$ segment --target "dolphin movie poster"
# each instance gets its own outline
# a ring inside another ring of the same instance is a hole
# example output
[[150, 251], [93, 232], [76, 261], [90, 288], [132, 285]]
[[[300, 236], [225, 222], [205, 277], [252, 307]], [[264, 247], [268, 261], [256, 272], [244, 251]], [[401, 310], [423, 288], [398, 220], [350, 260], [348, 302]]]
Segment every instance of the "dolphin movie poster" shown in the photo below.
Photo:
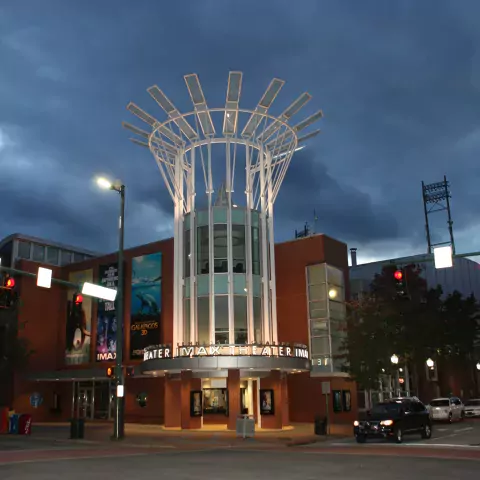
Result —
[[[116, 338], [117, 326], [116, 307], [115, 302], [111, 302], [99, 299], [97, 309], [96, 362], [116, 360]], [[118, 285], [118, 263], [113, 263], [108, 265], [101, 265], [99, 268], [99, 282], [101, 286], [108, 288], [117, 289]]]
[[160, 343], [160, 325], [162, 292], [161, 294], [162, 280], [162, 253], [155, 253], [133, 258], [132, 263], [131, 306], [130, 309], [131, 314], [130, 329], [130, 355], [132, 359], [139, 358], [143, 358], [143, 352], [146, 347]]
[[[82, 307], [80, 311], [76, 312], [72, 307], [74, 295], [79, 292], [69, 288], [68, 293], [67, 315], [66, 324], [66, 338], [65, 365], [76, 365], [90, 363], [91, 330], [92, 316], [92, 298], [88, 296], [83, 296]], [[83, 271], [71, 272], [68, 279], [71, 283], [81, 285], [85, 282], [93, 282], [93, 269]]]

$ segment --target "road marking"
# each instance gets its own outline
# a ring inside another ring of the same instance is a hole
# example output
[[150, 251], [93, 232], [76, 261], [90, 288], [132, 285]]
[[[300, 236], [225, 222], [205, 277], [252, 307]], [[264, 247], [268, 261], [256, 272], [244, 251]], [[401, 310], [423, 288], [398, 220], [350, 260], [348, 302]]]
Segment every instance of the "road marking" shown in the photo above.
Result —
[[403, 444], [402, 446], [408, 447], [409, 446], [432, 447], [444, 447], [453, 448], [451, 447], [460, 448], [464, 448], [479, 449], [480, 451], [480, 446], [467, 445], [457, 444], [441, 444], [427, 443], [429, 444], [423, 443], [411, 443], [407, 444]]
[[473, 427], [465, 427], [467, 428], [457, 429], [459, 430], [454, 430], [454, 433], [458, 433], [468, 431], [473, 430]]

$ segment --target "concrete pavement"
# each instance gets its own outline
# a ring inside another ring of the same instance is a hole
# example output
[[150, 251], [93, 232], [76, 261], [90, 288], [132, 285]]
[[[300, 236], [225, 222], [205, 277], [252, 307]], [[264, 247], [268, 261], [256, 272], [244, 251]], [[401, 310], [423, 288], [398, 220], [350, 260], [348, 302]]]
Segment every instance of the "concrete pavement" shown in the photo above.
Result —
[[[313, 480], [334, 478], [338, 480], [375, 480], [384, 478], [387, 471], [389, 480], [405, 479], [414, 480], [443, 479], [470, 480], [477, 478], [480, 464], [476, 461], [419, 458], [352, 455], [341, 455], [334, 453], [323, 454], [295, 447], [286, 452], [213, 449], [202, 451], [188, 451], [138, 452], [134, 455], [110, 457], [73, 458], [71, 452], [67, 458], [31, 463], [13, 463], [0, 465], [0, 479], [5, 480], [49, 480], [66, 479], [70, 480], [101, 479], [101, 480], [143, 478], [169, 478], [177, 480], [195, 479], [222, 480], [243, 480], [247, 478], [260, 478], [280, 480]], [[78, 454], [86, 456], [87, 451]]]

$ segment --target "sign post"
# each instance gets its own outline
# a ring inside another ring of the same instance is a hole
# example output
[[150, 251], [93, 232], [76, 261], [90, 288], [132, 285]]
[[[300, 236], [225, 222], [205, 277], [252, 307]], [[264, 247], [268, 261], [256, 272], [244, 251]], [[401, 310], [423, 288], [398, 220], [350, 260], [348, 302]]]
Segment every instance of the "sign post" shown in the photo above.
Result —
[[330, 425], [329, 404], [329, 396], [331, 388], [331, 385], [329, 381], [325, 381], [321, 383], [322, 387], [322, 394], [325, 395], [326, 416], [327, 422], [326, 430], [327, 436], [330, 432]]

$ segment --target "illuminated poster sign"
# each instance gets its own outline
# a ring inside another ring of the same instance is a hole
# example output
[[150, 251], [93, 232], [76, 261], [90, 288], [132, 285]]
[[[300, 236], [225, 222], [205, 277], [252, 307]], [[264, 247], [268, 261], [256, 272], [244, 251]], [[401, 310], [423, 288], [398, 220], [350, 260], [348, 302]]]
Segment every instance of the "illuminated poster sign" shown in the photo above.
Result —
[[174, 356], [172, 347], [167, 345], [152, 346], [145, 349], [143, 356], [144, 361], [155, 359], [167, 359], [175, 357], [204, 357], [227, 356], [258, 356], [279, 357], [302, 358], [309, 359], [309, 354], [306, 346], [297, 344], [290, 345], [286, 344], [282, 345], [271, 345], [267, 344], [263, 345], [256, 344], [242, 345], [225, 345], [213, 344], [208, 346], [194, 345], [178, 346]]
[[161, 293], [162, 281], [162, 253], [157, 253], [136, 257], [132, 259], [132, 267], [130, 337], [130, 357], [133, 359], [142, 358], [146, 347], [160, 342], [160, 327], [162, 292]]
[[[66, 338], [65, 361], [65, 365], [76, 365], [90, 363], [91, 330], [92, 316], [92, 298], [84, 295], [80, 311], [71, 306], [73, 295], [79, 292], [70, 288], [67, 293], [68, 297], [68, 303], [66, 315], [66, 330], [65, 334]], [[85, 282], [93, 283], [93, 269], [83, 271], [71, 272], [68, 279], [70, 283], [81, 285]]]
[[[116, 307], [115, 302], [112, 302], [99, 299], [97, 310], [97, 326], [96, 349], [96, 361], [111, 361], [116, 359], [116, 332], [117, 328]], [[118, 263], [113, 263], [108, 265], [101, 265], [99, 268], [99, 281], [101, 286], [108, 288], [117, 289], [118, 285]]]

